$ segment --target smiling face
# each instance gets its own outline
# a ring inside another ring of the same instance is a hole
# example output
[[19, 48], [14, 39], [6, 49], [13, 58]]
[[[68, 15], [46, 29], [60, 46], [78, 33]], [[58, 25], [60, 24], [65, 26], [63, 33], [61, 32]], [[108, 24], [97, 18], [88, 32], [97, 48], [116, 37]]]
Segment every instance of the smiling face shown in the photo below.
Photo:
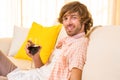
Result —
[[80, 17], [78, 13], [79, 12], [75, 12], [73, 13], [68, 13], [64, 14], [63, 19], [63, 24], [67, 33], [69, 36], [73, 36], [79, 33], [84, 31], [84, 25], [80, 23]]
[[93, 25], [93, 20], [91, 15], [88, 10], [86, 5], [83, 4], [78, 1], [74, 1], [69, 3], [68, 3], [64, 5], [61, 9], [60, 13], [59, 14], [58, 21], [63, 24], [65, 28], [68, 35], [71, 36], [72, 36], [79, 33], [84, 31], [86, 35], [87, 33]]

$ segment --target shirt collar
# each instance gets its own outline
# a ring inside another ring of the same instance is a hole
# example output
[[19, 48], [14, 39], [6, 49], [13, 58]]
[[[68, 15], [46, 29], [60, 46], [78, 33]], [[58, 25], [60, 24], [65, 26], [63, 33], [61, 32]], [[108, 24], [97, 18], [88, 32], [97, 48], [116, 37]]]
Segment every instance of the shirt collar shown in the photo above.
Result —
[[72, 38], [77, 39], [81, 37], [85, 36], [85, 32], [82, 32], [73, 36], [68, 36], [68, 38]]

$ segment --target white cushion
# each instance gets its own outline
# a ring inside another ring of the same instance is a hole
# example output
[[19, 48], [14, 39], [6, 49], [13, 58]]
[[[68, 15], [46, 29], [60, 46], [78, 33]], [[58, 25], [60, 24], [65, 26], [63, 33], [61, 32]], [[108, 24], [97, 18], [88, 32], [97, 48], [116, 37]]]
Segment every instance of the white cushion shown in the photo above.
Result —
[[14, 30], [13, 39], [10, 47], [9, 54], [7, 55], [12, 56], [14, 56], [17, 52], [23, 43], [26, 38], [29, 31], [29, 29], [28, 28], [18, 27], [19, 26], [14, 26]]
[[120, 26], [103, 26], [98, 28], [94, 31], [93, 32], [90, 36], [90, 40], [87, 52], [87, 60], [83, 70], [83, 73], [82, 80], [120, 80]]

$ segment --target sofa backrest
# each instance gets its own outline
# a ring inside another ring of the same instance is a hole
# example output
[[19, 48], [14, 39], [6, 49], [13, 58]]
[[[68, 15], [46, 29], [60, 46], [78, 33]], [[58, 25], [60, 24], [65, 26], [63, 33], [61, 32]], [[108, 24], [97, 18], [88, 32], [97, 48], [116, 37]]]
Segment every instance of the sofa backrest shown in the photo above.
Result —
[[9, 55], [8, 54], [12, 40], [12, 38], [0, 38], [0, 49], [5, 55]]
[[84, 67], [83, 72], [82, 80], [119, 80], [120, 78], [120, 61], [119, 63], [120, 59], [120, 26], [105, 26], [97, 28], [90, 34], [90, 40], [87, 52], [87, 58], [86, 63]]

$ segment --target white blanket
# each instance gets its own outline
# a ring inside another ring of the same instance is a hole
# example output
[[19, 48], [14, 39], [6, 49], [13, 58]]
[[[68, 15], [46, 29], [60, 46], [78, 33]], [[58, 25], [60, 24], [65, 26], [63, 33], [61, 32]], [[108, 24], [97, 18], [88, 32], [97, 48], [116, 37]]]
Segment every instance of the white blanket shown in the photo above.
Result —
[[50, 75], [55, 62], [59, 56], [61, 52], [59, 49], [56, 49], [51, 56], [50, 61], [49, 63], [51, 64], [46, 64], [40, 68], [33, 69], [29, 70], [24, 70], [18, 69], [18, 68], [13, 71], [7, 75], [8, 79], [9, 80], [48, 80], [48, 79]]

